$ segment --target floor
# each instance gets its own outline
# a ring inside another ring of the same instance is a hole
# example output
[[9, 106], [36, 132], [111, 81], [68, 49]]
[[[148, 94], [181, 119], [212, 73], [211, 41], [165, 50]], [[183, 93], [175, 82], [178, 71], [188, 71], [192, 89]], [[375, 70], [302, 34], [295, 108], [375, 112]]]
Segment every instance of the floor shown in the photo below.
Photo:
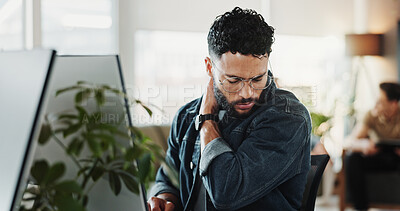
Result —
[[[330, 196], [328, 200], [324, 200], [320, 197], [317, 197], [316, 201], [315, 210], [316, 211], [339, 211], [339, 199], [337, 195]], [[369, 209], [369, 211], [395, 211], [393, 210], [375, 209], [371, 208], [373, 209]], [[348, 208], [346, 208], [345, 211], [354, 211], [354, 209]]]

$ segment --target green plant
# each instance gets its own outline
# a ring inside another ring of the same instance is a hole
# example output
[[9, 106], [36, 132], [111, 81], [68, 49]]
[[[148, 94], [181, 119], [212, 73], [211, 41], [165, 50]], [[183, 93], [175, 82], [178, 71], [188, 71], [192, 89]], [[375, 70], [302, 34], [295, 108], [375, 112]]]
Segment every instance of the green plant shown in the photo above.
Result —
[[[163, 150], [145, 136], [135, 127], [126, 127], [125, 118], [120, 118], [120, 122], [99, 120], [105, 115], [104, 106], [106, 102], [106, 95], [112, 95], [123, 101], [126, 96], [121, 91], [106, 85], [98, 85], [80, 81], [75, 85], [57, 91], [56, 96], [71, 91], [75, 92], [75, 106], [72, 110], [56, 114], [54, 119], [46, 115], [45, 121], [42, 125], [39, 137], [39, 144], [44, 145], [53, 140], [61, 147], [76, 166], [78, 170], [74, 178], [64, 178], [66, 167], [65, 162], [50, 164], [45, 160], [36, 160], [31, 168], [30, 177], [33, 185], [28, 186], [23, 201], [27, 202], [33, 201], [33, 207], [29, 208], [21, 206], [21, 210], [84, 210], [89, 200], [88, 194], [91, 190], [102, 177], [108, 178], [109, 187], [115, 195], [119, 195], [123, 182], [128, 190], [134, 193], [139, 194], [139, 184], [147, 185], [154, 180], [156, 167], [164, 158]], [[83, 104], [87, 105], [89, 101], [94, 101], [96, 109], [87, 109]], [[151, 116], [151, 110], [136, 99], [135, 102], [143, 106]]]
[[312, 133], [317, 136], [321, 136], [331, 128], [331, 126], [329, 123], [329, 119], [330, 121], [331, 117], [320, 113], [311, 112], [312, 126]]

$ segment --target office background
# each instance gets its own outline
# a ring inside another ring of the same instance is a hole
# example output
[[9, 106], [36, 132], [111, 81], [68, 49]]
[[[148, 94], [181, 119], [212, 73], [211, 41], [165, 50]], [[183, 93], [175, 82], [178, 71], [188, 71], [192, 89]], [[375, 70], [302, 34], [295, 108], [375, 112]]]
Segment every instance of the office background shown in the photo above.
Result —
[[154, 115], [149, 118], [143, 108], [132, 106], [133, 124], [138, 126], [153, 125], [169, 125], [179, 107], [201, 95], [207, 81], [204, 66], [204, 59], [207, 55], [207, 32], [216, 16], [232, 9], [236, 6], [254, 9], [263, 15], [267, 22], [275, 28], [276, 39], [271, 56], [271, 68], [280, 87], [292, 90], [307, 106], [310, 111], [334, 117], [335, 121], [330, 136], [332, 145], [330, 151], [340, 150], [346, 131], [346, 123], [342, 117], [346, 116], [353, 82], [356, 59], [345, 54], [345, 35], [357, 33], [384, 34], [383, 54], [379, 56], [365, 56], [363, 60], [364, 70], [358, 74], [358, 80], [355, 90], [356, 96], [354, 107], [358, 120], [373, 106], [378, 93], [378, 84], [383, 81], [399, 81], [399, 34], [400, 0], [394, 0], [272, 0], [205, 0], [201, 1], [187, 0], [13, 0], [0, 0], [0, 50], [13, 50], [39, 48], [55, 48], [59, 54], [88, 55], [119, 54], [129, 95], [153, 106]]

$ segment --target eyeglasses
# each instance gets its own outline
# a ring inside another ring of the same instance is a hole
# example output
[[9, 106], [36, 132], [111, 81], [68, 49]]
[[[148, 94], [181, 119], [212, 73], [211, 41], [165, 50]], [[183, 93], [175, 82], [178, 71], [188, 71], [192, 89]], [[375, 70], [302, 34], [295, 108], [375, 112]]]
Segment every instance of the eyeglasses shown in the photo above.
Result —
[[[256, 76], [246, 80], [242, 78], [238, 77], [228, 77], [222, 81], [219, 78], [219, 82], [222, 87], [226, 92], [235, 93], [240, 91], [244, 86], [244, 82], [248, 82], [250, 86], [251, 87], [256, 90], [263, 90], [269, 87], [271, 84], [273, 80], [273, 76], [268, 75], [268, 74], [269, 73], [265, 72], [263, 74]], [[212, 60], [212, 64], [215, 69], [220, 72], [224, 74], [224, 72], [218, 69], [214, 62]]]

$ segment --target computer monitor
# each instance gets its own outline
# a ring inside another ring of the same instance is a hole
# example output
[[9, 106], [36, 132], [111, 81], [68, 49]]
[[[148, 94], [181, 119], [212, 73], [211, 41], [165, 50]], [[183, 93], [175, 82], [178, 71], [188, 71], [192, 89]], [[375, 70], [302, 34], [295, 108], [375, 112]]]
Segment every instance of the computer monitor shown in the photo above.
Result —
[[[60, 89], [74, 85], [79, 81], [84, 81], [96, 84], [106, 84], [114, 88], [125, 91], [125, 86], [119, 59], [117, 55], [94, 56], [57, 56], [54, 62], [53, 73], [49, 85], [49, 89], [52, 94], [49, 97], [45, 114], [57, 113], [74, 108], [74, 102], [75, 92], [67, 92], [55, 97], [56, 91]], [[129, 192], [127, 188], [123, 187], [121, 192], [117, 197], [111, 192], [108, 182], [102, 178], [93, 188], [89, 194], [88, 210], [105, 211], [111, 210], [128, 211], [141, 211], [145, 209], [145, 198], [143, 193], [139, 196]], [[77, 169], [75, 165], [65, 154], [64, 150], [53, 141], [49, 141], [46, 145], [37, 147], [35, 155], [37, 159], [45, 159], [52, 163], [61, 160], [67, 165], [66, 177], [71, 178], [76, 177]], [[107, 100], [102, 111], [119, 119], [131, 116], [124, 112], [129, 112], [127, 102], [120, 98], [116, 99], [106, 95]], [[91, 113], [95, 108], [94, 99], [90, 99], [84, 106]], [[125, 124], [131, 124], [130, 121]]]
[[0, 97], [1, 101], [0, 106], [0, 168], [2, 173], [0, 173], [0, 210], [17, 210], [26, 185], [32, 158], [34, 147], [34, 141], [38, 136], [40, 120], [48, 90], [46, 89], [51, 73], [52, 62], [55, 55], [55, 51], [49, 50], [34, 50], [27, 51], [0, 52]]

